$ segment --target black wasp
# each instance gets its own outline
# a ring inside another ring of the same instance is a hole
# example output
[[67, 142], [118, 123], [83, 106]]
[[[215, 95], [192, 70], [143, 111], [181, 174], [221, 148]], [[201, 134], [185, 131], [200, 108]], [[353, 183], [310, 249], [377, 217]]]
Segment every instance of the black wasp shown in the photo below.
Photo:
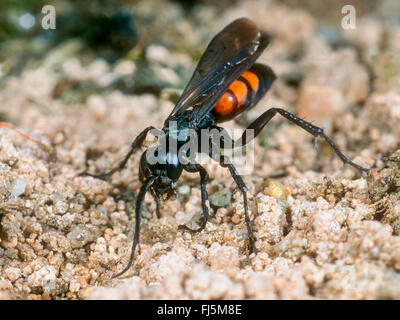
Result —
[[[161, 131], [169, 139], [176, 139], [180, 131], [190, 129], [200, 136], [202, 129], [215, 129], [220, 132], [224, 132], [224, 128], [217, 126], [218, 123], [232, 119], [241, 113], [255, 106], [268, 90], [276, 77], [274, 73], [270, 67], [255, 62], [270, 42], [269, 37], [266, 33], [260, 31], [254, 22], [247, 18], [241, 18], [232, 22], [213, 38], [200, 60], [190, 80], [173, 110], [165, 122]], [[192, 231], [201, 231], [209, 218], [206, 185], [209, 177], [207, 171], [199, 164], [192, 160], [186, 163], [182, 163], [177, 156], [175, 151], [171, 151], [167, 145], [163, 163], [150, 163], [146, 155], [149, 149], [143, 152], [140, 162], [139, 177], [142, 184], [137, 197], [135, 214], [136, 218], [135, 231], [131, 253], [127, 266], [114, 277], [124, 274], [132, 265], [136, 246], [139, 242], [139, 234], [142, 208], [146, 192], [150, 191], [156, 201], [157, 207], [157, 216], [160, 217], [159, 206], [160, 199], [169, 197], [174, 191], [177, 181], [184, 170], [199, 173], [200, 177], [202, 208], [204, 218], [199, 229], [192, 230], [187, 227], [183, 227]], [[240, 146], [244, 145], [257, 135], [277, 113], [304, 129], [316, 137], [322, 137], [343, 161], [362, 171], [369, 171], [347, 159], [324, 132], [321, 128], [315, 126], [280, 108], [270, 108], [249, 125], [238, 142]], [[243, 197], [245, 218], [248, 232], [250, 253], [254, 251], [254, 244], [248, 211], [247, 194], [246, 185], [229, 158], [221, 154], [218, 148], [210, 148], [209, 155], [212, 159], [219, 162], [221, 166], [228, 168]], [[130, 150], [118, 167], [106, 173], [98, 175], [87, 173], [81, 174], [100, 178], [104, 178], [124, 168], [129, 158], [144, 141], [149, 131], [156, 128], [149, 126], [141, 132], [133, 142]], [[211, 135], [209, 139], [209, 145], [225, 148], [232, 148], [238, 146], [232, 139], [221, 139], [224, 141], [215, 141]], [[172, 129], [169, 124], [175, 120], [176, 127]], [[252, 138], [245, 135], [252, 128]], [[183, 141], [176, 141], [179, 148]], [[185, 154], [189, 157], [193, 158], [191, 154]]]

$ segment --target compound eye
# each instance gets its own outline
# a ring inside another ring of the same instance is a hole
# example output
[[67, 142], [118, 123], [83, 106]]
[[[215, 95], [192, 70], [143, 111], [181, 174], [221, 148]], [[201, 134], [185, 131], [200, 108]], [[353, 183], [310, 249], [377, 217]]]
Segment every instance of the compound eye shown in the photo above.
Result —
[[176, 181], [180, 176], [182, 172], [182, 167], [179, 162], [179, 160], [177, 154], [173, 153], [168, 153], [167, 156], [167, 176], [172, 180]]
[[167, 171], [168, 175], [169, 178], [174, 181], [178, 180], [181, 175], [182, 171], [182, 166], [174, 167], [170, 166], [172, 167], [168, 167]]

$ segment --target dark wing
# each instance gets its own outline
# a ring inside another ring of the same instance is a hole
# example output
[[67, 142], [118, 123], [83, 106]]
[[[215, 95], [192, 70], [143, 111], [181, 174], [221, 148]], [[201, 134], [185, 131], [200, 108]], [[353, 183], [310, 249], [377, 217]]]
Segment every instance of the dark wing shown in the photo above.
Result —
[[250, 68], [269, 43], [269, 38], [265, 33], [261, 33], [255, 23], [247, 18], [241, 18], [232, 22], [213, 38], [200, 60], [191, 79], [184, 90], [182, 95], [166, 121], [193, 106], [193, 116], [192, 120], [199, 121], [210, 111], [229, 86], [231, 82], [240, 77], [242, 73]]

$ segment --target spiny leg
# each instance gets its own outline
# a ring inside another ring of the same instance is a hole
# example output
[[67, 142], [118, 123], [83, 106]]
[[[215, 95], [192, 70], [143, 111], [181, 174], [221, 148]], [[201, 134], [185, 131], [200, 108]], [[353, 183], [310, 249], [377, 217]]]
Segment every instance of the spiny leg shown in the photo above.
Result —
[[247, 192], [247, 188], [242, 178], [238, 173], [234, 165], [230, 162], [229, 158], [221, 154], [219, 148], [215, 145], [213, 141], [210, 141], [213, 147], [209, 150], [209, 154], [211, 158], [218, 162], [223, 167], [227, 167], [229, 170], [232, 177], [242, 194], [243, 198], [245, 218], [245, 222], [246, 222], [249, 240], [249, 245], [250, 253], [255, 251], [253, 235], [251, 230], [250, 221], [248, 210]]
[[[239, 140], [235, 142], [228, 133], [225, 128], [216, 126], [212, 129], [216, 129], [219, 133], [217, 137], [217, 135], [211, 135], [211, 138], [214, 143], [217, 139], [219, 142], [219, 147], [222, 149], [233, 149], [242, 145], [237, 146], [240, 142]], [[286, 170], [283, 172], [269, 175], [268, 178], [275, 179], [285, 177], [287, 174]], [[250, 139], [247, 143], [251, 141]]]
[[150, 130], [155, 129], [153, 126], [149, 126], [140, 133], [133, 142], [130, 150], [126, 155], [122, 162], [115, 168], [105, 173], [99, 174], [92, 174], [87, 172], [83, 172], [78, 175], [81, 176], [90, 176], [95, 178], [104, 179], [105, 179], [113, 174], [118, 171], [120, 171], [125, 168], [126, 165], [128, 161], [131, 156], [136, 150], [136, 149], [142, 145], [146, 138], [147, 134]]
[[141, 187], [138, 195], [136, 200], [135, 217], [135, 229], [132, 247], [130, 257], [128, 263], [124, 269], [120, 272], [113, 276], [113, 278], [119, 277], [127, 271], [129, 270], [129, 269], [132, 265], [136, 247], [138, 245], [139, 241], [140, 231], [141, 213], [145, 196], [146, 193], [148, 188], [152, 183], [155, 179], [148, 179]]
[[207, 203], [208, 197], [206, 188], [206, 184], [209, 179], [209, 177], [207, 171], [200, 165], [196, 163], [190, 163], [188, 164], [183, 166], [184, 170], [188, 171], [189, 172], [199, 172], [200, 176], [201, 193], [202, 207], [203, 219], [202, 223], [198, 229], [192, 229], [188, 227], [185, 225], [180, 225], [179, 227], [180, 229], [184, 229], [193, 232], [199, 232], [203, 230], [204, 229], [209, 218], [209, 213]]
[[[265, 112], [248, 126], [239, 141], [235, 142], [236, 146], [242, 146], [246, 144], [259, 134], [260, 132], [274, 116], [278, 113], [290, 121], [294, 123], [302, 128], [316, 137], [318, 136], [324, 139], [332, 148], [344, 163], [352, 166], [362, 172], [369, 172], [371, 169], [364, 168], [355, 163], [350, 160], [343, 154], [329, 137], [324, 133], [322, 128], [317, 127], [306, 121], [283, 109], [279, 108], [271, 108]], [[247, 131], [250, 129], [254, 130], [254, 135], [253, 133], [249, 139], [247, 136]]]
[[160, 207], [160, 202], [158, 198], [154, 201], [156, 201], [156, 215], [159, 220], [161, 218]]
[[156, 202], [156, 215], [159, 220], [161, 218], [160, 207], [160, 200], [158, 196], [156, 195], [154, 191], [151, 191], [151, 193], [155, 202]]

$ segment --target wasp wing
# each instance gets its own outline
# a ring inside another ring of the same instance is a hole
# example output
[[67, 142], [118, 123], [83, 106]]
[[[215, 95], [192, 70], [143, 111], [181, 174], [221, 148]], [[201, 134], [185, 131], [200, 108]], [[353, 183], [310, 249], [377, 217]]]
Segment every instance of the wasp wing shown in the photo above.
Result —
[[166, 121], [193, 106], [193, 116], [192, 120], [199, 122], [214, 106], [217, 101], [224, 93], [232, 82], [238, 78], [246, 70], [250, 68], [269, 43], [269, 37], [265, 33], [261, 33], [255, 23], [251, 20], [247, 18], [241, 18], [232, 22], [213, 38], [200, 60], [193, 74], [191, 79], [184, 90], [182, 95]]

